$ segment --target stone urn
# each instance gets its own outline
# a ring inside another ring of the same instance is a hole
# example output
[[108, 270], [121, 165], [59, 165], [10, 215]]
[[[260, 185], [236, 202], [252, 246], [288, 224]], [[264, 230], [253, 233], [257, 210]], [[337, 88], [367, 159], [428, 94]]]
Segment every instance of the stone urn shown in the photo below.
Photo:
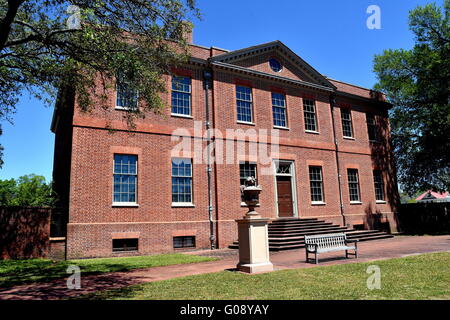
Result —
[[256, 183], [256, 179], [253, 177], [248, 177], [245, 182], [245, 186], [241, 186], [241, 191], [243, 195], [243, 200], [249, 209], [244, 218], [245, 219], [259, 218], [260, 216], [258, 212], [256, 212], [255, 207], [259, 205], [259, 196], [262, 190], [262, 188]]

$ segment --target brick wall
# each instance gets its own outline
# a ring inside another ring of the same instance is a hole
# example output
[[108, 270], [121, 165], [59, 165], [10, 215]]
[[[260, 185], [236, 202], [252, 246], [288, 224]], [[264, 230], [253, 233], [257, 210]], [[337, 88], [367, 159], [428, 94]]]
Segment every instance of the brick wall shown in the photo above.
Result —
[[47, 257], [49, 246], [50, 218], [51, 208], [29, 207], [0, 207], [0, 259], [11, 259], [36, 258]]
[[[191, 139], [190, 143], [201, 140], [203, 135], [196, 133], [196, 121], [201, 121], [200, 126], [204, 130], [205, 112], [205, 93], [202, 84], [203, 69], [199, 64], [172, 70], [192, 78], [192, 118], [172, 117], [168, 106], [161, 115], [151, 114], [136, 121], [136, 127], [130, 132], [123, 118], [125, 111], [114, 110], [116, 96], [113, 90], [108, 93], [110, 110], [96, 109], [90, 113], [81, 113], [73, 101], [74, 115], [67, 125], [74, 129], [70, 131], [69, 151], [59, 148], [54, 150], [65, 155], [55, 156], [55, 162], [69, 157], [70, 172], [65, 173], [66, 181], [70, 179], [67, 204], [69, 211], [67, 238], [67, 258], [121, 255], [112, 251], [112, 238], [138, 237], [138, 254], [174, 251], [172, 241], [174, 236], [195, 236], [197, 248], [209, 248], [208, 201], [206, 163], [193, 164], [193, 207], [176, 208], [171, 205], [171, 151], [180, 142], [170, 138], [173, 132], [180, 129], [177, 134]], [[329, 92], [235, 72], [218, 69], [214, 71], [214, 82], [209, 94], [209, 102], [212, 112], [213, 127], [224, 134], [215, 138], [216, 146], [240, 139], [225, 135], [227, 129], [254, 130], [273, 129], [271, 91], [277, 91], [286, 94], [288, 129], [279, 131], [279, 150], [269, 155], [271, 160], [288, 160], [294, 163], [296, 210], [298, 217], [315, 217], [339, 224], [344, 223], [340, 205], [336, 158]], [[390, 229], [395, 229], [394, 215], [397, 191], [394, 166], [389, 141], [389, 124], [385, 107], [346, 95], [338, 94], [334, 116], [339, 153], [345, 221], [348, 225], [363, 224], [369, 229], [376, 223], [390, 222]], [[254, 161], [247, 151], [241, 152], [234, 146], [235, 162], [213, 165], [213, 197], [215, 230], [219, 247], [225, 247], [238, 238], [235, 219], [241, 218], [247, 210], [240, 204], [239, 177], [239, 161]], [[138, 187], [136, 207], [114, 207], [112, 203], [113, 171], [113, 157], [115, 153], [135, 154], [138, 158]], [[276, 186], [274, 175], [260, 175], [262, 167], [258, 164], [258, 180], [263, 189], [259, 211], [265, 218], [277, 219]], [[249, 85], [252, 89], [254, 124], [237, 123], [235, 93], [236, 83]], [[311, 205], [308, 167], [312, 165], [322, 167], [325, 201], [322, 205]], [[302, 98], [315, 99], [319, 133], [305, 133]], [[360, 178], [361, 204], [350, 204], [347, 181], [347, 168], [358, 168]], [[383, 170], [385, 181], [386, 203], [376, 203], [372, 172], [375, 168]], [[380, 128], [380, 143], [369, 143], [366, 122], [366, 111], [375, 114]], [[342, 138], [341, 108], [350, 108], [353, 121], [354, 139]], [[239, 65], [269, 73], [266, 61], [272, 54], [266, 54], [240, 61]], [[298, 70], [287, 60], [281, 60], [285, 66], [282, 76], [308, 81], [309, 76]], [[226, 52], [217, 49], [192, 46], [192, 54], [201, 59]], [[340, 83], [340, 90], [370, 98], [368, 90]], [[161, 96], [170, 107], [171, 78], [166, 75], [167, 93]], [[251, 134], [242, 140], [246, 150], [252, 145], [259, 144]], [[186, 152], [183, 157], [194, 158], [195, 152]], [[201, 145], [204, 151], [207, 144], [203, 141]]]

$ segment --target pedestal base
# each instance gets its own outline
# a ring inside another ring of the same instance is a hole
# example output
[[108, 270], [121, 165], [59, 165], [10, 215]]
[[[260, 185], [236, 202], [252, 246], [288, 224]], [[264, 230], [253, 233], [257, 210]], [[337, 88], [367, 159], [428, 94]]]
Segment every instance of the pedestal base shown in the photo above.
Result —
[[263, 218], [251, 217], [251, 218], [236, 220], [238, 225], [239, 247], [239, 262], [236, 268], [242, 272], [251, 273], [268, 272], [273, 271], [273, 266], [269, 258], [268, 227], [267, 227], [269, 219]]
[[265, 263], [245, 264], [240, 264], [240, 262], [237, 266], [237, 269], [242, 272], [249, 273], [258, 273], [269, 272], [273, 271], [273, 265], [270, 261]]

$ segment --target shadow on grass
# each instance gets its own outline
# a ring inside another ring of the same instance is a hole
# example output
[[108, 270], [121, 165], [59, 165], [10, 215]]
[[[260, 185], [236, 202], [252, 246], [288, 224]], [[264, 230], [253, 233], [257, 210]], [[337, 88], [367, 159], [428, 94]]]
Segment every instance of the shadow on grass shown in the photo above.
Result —
[[[67, 273], [68, 266], [77, 264], [68, 261], [60, 262], [49, 261], [46, 263], [42, 263], [28, 264], [26, 267], [16, 268], [6, 272], [0, 272], [0, 288], [7, 288], [23, 284], [27, 284], [37, 282], [45, 282], [68, 277], [73, 273]], [[133, 270], [134, 268], [118, 264], [103, 264], [105, 265], [91, 267], [87, 266], [81, 266], [80, 268], [83, 275], [98, 275], [107, 272], [121, 272]], [[14, 260], [18, 263], [24, 263], [25, 260]]]
[[57, 279], [66, 278], [73, 273], [67, 273], [68, 266], [72, 265], [79, 266], [83, 276], [96, 275], [107, 273], [124, 272], [133, 270], [172, 265], [203, 262], [217, 260], [216, 258], [211, 258], [194, 256], [190, 256], [179, 254], [169, 254], [165, 255], [141, 256], [122, 258], [91, 259], [81, 260], [55, 261], [44, 259], [16, 260], [8, 260], [0, 261], [0, 288], [7, 288], [23, 284], [38, 282], [46, 282]]

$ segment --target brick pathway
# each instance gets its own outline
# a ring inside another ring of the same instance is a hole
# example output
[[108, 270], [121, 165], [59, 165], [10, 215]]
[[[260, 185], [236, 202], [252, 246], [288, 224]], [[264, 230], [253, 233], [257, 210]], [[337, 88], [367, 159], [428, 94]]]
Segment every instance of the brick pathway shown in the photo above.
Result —
[[[189, 252], [189, 254], [218, 257], [222, 260], [202, 263], [158, 267], [124, 272], [109, 273], [101, 275], [85, 276], [81, 278], [81, 290], [68, 290], [66, 286], [66, 279], [60, 279], [45, 283], [37, 283], [18, 286], [6, 289], [0, 289], [0, 300], [29, 299], [48, 300], [74, 297], [102, 290], [107, 290], [125, 287], [130, 285], [191, 275], [216, 272], [228, 269], [234, 269], [238, 261], [237, 250], [224, 249], [212, 251], [208, 250]], [[450, 251], [450, 235], [442, 236], [401, 236], [389, 239], [359, 243], [359, 259], [345, 259], [343, 252], [336, 252], [321, 255], [319, 265], [330, 265], [361, 262], [392, 258], [430, 252]], [[305, 257], [304, 249], [271, 253], [271, 260], [276, 270], [298, 268], [314, 267], [316, 265], [304, 263]]]

